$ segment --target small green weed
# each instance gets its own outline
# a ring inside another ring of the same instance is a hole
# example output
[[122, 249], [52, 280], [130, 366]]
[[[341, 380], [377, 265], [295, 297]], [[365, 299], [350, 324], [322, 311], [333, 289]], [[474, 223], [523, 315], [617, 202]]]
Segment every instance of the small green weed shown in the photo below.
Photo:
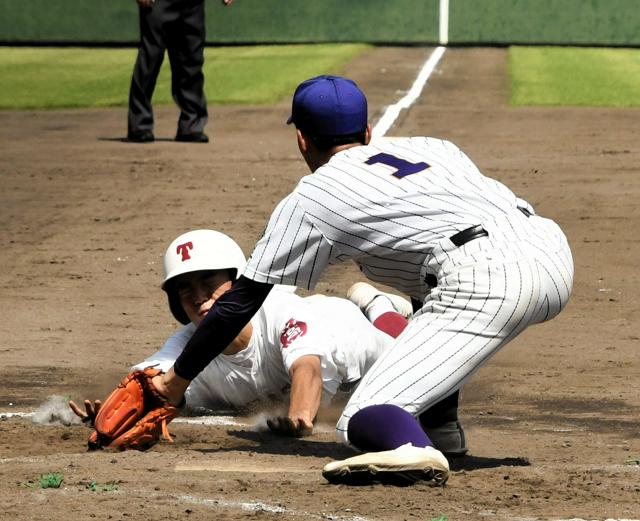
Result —
[[640, 465], [640, 458], [630, 458], [625, 461], [625, 465]]
[[118, 490], [119, 481], [111, 481], [101, 484], [94, 480], [86, 485], [86, 488], [94, 492], [110, 492]]
[[445, 515], [443, 514], [436, 518], [432, 518], [431, 521], [447, 521], [448, 519], [449, 518]]
[[39, 484], [41, 488], [59, 488], [64, 478], [63, 474], [58, 472], [54, 472], [52, 473], [47, 473], [40, 476]]

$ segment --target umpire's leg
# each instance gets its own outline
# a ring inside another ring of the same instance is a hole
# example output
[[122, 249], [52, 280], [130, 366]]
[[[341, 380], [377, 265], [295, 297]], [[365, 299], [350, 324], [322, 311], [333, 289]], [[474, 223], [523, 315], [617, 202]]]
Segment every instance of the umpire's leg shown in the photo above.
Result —
[[150, 7], [140, 6], [139, 11], [140, 35], [140, 44], [132, 78], [129, 96], [128, 133], [130, 137], [153, 129], [153, 115], [151, 101], [156, 82], [163, 60], [166, 46], [163, 31], [163, 26], [167, 10], [167, 0], [158, 0]]
[[207, 121], [207, 112], [206, 99], [204, 93], [204, 76], [202, 70], [204, 62], [205, 26], [204, 0], [182, 0], [180, 19], [170, 32], [171, 43], [167, 46], [172, 72], [172, 91], [174, 99], [181, 109], [177, 132], [178, 135], [186, 136], [202, 134]]

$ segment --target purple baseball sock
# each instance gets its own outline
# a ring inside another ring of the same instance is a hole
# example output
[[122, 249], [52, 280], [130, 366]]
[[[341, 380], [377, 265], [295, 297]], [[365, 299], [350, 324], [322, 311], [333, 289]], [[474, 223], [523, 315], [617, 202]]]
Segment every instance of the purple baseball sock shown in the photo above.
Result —
[[374, 452], [394, 449], [407, 443], [420, 447], [424, 447], [433, 445], [421, 427], [418, 421], [409, 413], [398, 406], [387, 404], [364, 407], [352, 416], [348, 425], [348, 437], [351, 444], [365, 452]]

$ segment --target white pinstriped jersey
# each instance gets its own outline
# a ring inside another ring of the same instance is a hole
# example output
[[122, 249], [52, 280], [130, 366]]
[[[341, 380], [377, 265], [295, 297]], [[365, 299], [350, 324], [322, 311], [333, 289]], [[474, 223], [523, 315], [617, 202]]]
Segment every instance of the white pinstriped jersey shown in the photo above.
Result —
[[493, 235], [517, 238], [527, 235], [527, 219], [516, 207], [531, 207], [500, 182], [484, 176], [467, 156], [451, 142], [427, 137], [382, 139], [367, 146], [357, 146], [335, 154], [329, 162], [301, 180], [296, 188], [274, 210], [263, 236], [252, 253], [244, 275], [259, 282], [278, 283], [313, 288], [326, 265], [349, 259], [354, 260], [369, 279], [391, 286], [408, 295], [422, 299], [430, 292], [424, 277], [429, 273], [438, 277], [444, 258], [438, 245], [459, 231], [482, 223]]

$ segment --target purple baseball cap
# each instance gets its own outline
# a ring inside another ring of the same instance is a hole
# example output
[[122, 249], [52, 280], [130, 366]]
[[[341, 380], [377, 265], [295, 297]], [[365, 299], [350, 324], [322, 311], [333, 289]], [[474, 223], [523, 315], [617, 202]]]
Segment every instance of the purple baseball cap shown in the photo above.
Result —
[[294, 123], [300, 130], [309, 132], [314, 135], [339, 136], [358, 133], [365, 130], [368, 120], [367, 100], [364, 94], [352, 80], [342, 77], [326, 75], [321, 75], [304, 81], [297, 88], [293, 96], [291, 117], [287, 120], [287, 124]]

